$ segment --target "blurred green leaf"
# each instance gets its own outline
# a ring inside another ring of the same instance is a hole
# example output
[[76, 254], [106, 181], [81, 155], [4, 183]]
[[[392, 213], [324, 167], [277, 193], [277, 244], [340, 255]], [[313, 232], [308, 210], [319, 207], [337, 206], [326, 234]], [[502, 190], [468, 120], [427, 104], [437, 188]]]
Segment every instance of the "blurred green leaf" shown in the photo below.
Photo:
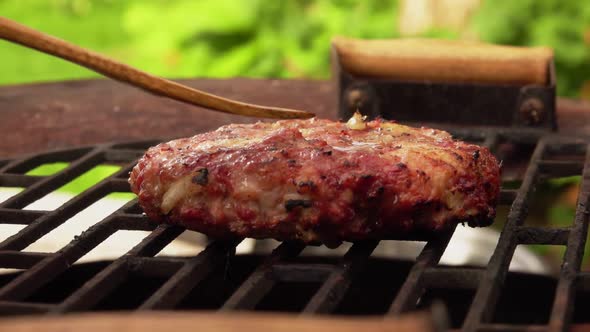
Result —
[[[132, 0], [125, 1], [103, 0], [36, 0], [16, 1], [0, 0], [0, 12], [9, 17], [38, 29], [109, 55], [158, 75], [173, 77], [230, 77], [234, 76], [327, 78], [329, 74], [329, 51], [331, 38], [336, 35], [377, 38], [397, 36], [397, 0], [348, 1], [336, 0], [250, 1], [230, 0], [207, 1], [203, 0], [154, 0], [150, 1]], [[92, 72], [72, 64], [9, 43], [0, 43], [0, 51], [2, 55], [0, 84], [7, 84], [45, 80], [67, 79], [99, 76]]]
[[484, 0], [473, 20], [472, 25], [482, 40], [493, 43], [513, 45], [535, 45], [552, 47], [555, 52], [558, 94], [568, 96], [579, 96], [581, 88], [584, 82], [590, 79], [590, 45], [584, 43], [584, 33], [590, 26], [590, 4], [583, 1], [538, 0], [500, 1]]

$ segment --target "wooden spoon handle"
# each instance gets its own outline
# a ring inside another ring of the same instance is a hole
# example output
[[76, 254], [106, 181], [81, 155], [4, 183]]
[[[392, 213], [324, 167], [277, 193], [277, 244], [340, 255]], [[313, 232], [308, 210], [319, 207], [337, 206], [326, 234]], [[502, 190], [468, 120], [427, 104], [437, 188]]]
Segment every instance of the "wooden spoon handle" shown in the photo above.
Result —
[[305, 111], [262, 106], [235, 101], [197, 90], [163, 78], [157, 77], [129, 66], [67, 42], [40, 32], [0, 16], [0, 38], [73, 62], [116, 80], [124, 82], [143, 89], [155, 94], [167, 97], [187, 103], [223, 112], [247, 116], [271, 118], [312, 118], [314, 114]]

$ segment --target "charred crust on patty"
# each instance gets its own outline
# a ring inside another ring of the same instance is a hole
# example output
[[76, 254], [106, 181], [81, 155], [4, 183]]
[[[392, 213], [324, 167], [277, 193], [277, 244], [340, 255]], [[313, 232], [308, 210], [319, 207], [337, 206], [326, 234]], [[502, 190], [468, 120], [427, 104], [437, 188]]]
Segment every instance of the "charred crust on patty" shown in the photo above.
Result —
[[315, 183], [311, 180], [306, 180], [308, 181], [301, 181], [297, 183], [297, 186], [301, 188], [306, 187], [311, 188], [315, 187]]
[[452, 155], [459, 161], [463, 161], [463, 157], [459, 154], [455, 152], [451, 152]]
[[199, 185], [204, 186], [208, 184], [208, 176], [209, 172], [207, 168], [203, 168], [199, 170], [198, 170], [196, 175], [192, 177], [191, 182]]
[[298, 207], [307, 208], [311, 207], [314, 203], [310, 200], [304, 199], [289, 199], [291, 200], [286, 200], [284, 204], [286, 211], [289, 212], [293, 211], [294, 209]]
[[373, 200], [378, 198], [383, 195], [383, 194], [385, 191], [385, 187], [383, 186], [378, 186], [378, 187], [370, 191], [367, 196], [370, 200]]
[[488, 216], [486, 213], [481, 213], [467, 219], [460, 222], [462, 225], [466, 222], [469, 227], [483, 227], [491, 225], [493, 221], [493, 217]]
[[475, 162], [477, 162], [480, 156], [480, 150], [475, 150], [477, 151], [474, 151], [472, 155], [474, 163]]

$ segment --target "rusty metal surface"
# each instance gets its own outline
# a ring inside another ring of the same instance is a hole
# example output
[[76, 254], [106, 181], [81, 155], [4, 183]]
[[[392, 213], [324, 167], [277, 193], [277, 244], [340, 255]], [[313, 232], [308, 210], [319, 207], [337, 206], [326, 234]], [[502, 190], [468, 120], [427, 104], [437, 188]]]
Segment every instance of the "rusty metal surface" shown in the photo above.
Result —
[[[12, 156], [25, 153], [45, 151], [60, 148], [108, 142], [186, 136], [206, 130], [214, 129], [223, 124], [258, 121], [255, 119], [209, 111], [152, 95], [137, 89], [109, 80], [83, 80], [55, 83], [0, 87], [0, 131], [3, 135], [0, 145], [0, 157]], [[329, 97], [333, 90], [328, 82], [236, 79], [227, 80], [201, 79], [181, 81], [190, 86], [241, 101], [303, 109], [314, 112], [321, 117], [334, 118], [336, 113]]]
[[[209, 130], [231, 122], [248, 122], [257, 120], [204, 110], [155, 96], [110, 80], [81, 80], [64, 82], [0, 87], [0, 130], [4, 139], [0, 141], [0, 158], [47, 150], [116, 141], [139, 140], [155, 138], [187, 136], [205, 130]], [[220, 80], [219, 79], [181, 80], [188, 85], [227, 97], [250, 102], [303, 109], [315, 112], [319, 117], [337, 118], [335, 87], [328, 81], [242, 79]], [[590, 133], [590, 103], [558, 99], [558, 125], [561, 131], [569, 134]]]

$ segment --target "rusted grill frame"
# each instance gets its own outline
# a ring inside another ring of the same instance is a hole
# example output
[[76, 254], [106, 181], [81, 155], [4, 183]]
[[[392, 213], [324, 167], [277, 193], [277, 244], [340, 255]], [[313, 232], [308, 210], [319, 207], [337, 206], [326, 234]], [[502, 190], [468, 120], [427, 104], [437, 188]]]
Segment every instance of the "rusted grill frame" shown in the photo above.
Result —
[[[23, 273], [0, 289], [0, 314], [56, 314], [90, 310], [119, 285], [132, 273], [147, 274], [157, 272], [168, 279], [139, 306], [138, 310], [173, 309], [219, 264], [223, 264], [227, 255], [231, 255], [239, 242], [214, 242], [196, 256], [188, 259], [153, 257], [162, 249], [182, 233], [183, 229], [175, 226], [156, 225], [140, 214], [135, 199], [88, 229], [56, 253], [22, 252], [24, 248], [63, 223], [78, 212], [112, 192], [128, 192], [127, 174], [146, 147], [156, 143], [152, 141], [123, 144], [111, 144], [39, 154], [21, 159], [0, 161], [0, 186], [25, 187], [23, 191], [0, 204], [0, 223], [28, 225], [19, 232], [0, 243], [0, 267], [26, 269]], [[415, 309], [422, 293], [432, 287], [475, 290], [475, 295], [463, 324], [463, 331], [537, 330], [562, 331], [569, 327], [576, 290], [590, 290], [590, 276], [579, 271], [587, 233], [590, 187], [590, 139], [554, 136], [538, 139], [519, 190], [502, 190], [501, 203], [511, 205], [510, 212], [494, 253], [487, 268], [445, 268], [438, 263], [452, 236], [450, 232], [428, 241], [391, 304], [388, 314], [395, 315]], [[219, 310], [252, 310], [277, 282], [303, 281], [322, 282], [320, 287], [302, 310], [302, 314], [329, 313], [335, 311], [355, 276], [361, 271], [378, 242], [368, 241], [354, 244], [337, 265], [292, 263], [284, 259], [297, 256], [304, 248], [302, 244], [285, 242], [279, 245], [233, 294]], [[553, 244], [567, 247], [548, 326], [495, 324], [491, 320], [515, 247], [520, 244]], [[142, 230], [151, 232], [143, 241], [95, 275], [60, 303], [49, 304], [27, 302], [26, 298], [64, 272], [77, 260], [118, 230]], [[582, 179], [575, 220], [570, 228], [546, 228], [523, 226], [530, 197], [540, 178], [545, 175], [566, 176], [581, 173]], [[95, 166], [110, 162], [124, 163], [124, 168], [52, 211], [38, 211], [22, 210], [25, 206], [53, 191]], [[500, 141], [519, 141], [523, 132], [499, 131], [457, 133], [462, 138], [476, 141], [494, 150]], [[28, 176], [25, 172], [47, 162], [70, 161], [66, 169], [48, 177]], [[549, 151], [557, 155], [561, 149], [585, 156], [583, 160], [553, 160], [545, 158]]]

